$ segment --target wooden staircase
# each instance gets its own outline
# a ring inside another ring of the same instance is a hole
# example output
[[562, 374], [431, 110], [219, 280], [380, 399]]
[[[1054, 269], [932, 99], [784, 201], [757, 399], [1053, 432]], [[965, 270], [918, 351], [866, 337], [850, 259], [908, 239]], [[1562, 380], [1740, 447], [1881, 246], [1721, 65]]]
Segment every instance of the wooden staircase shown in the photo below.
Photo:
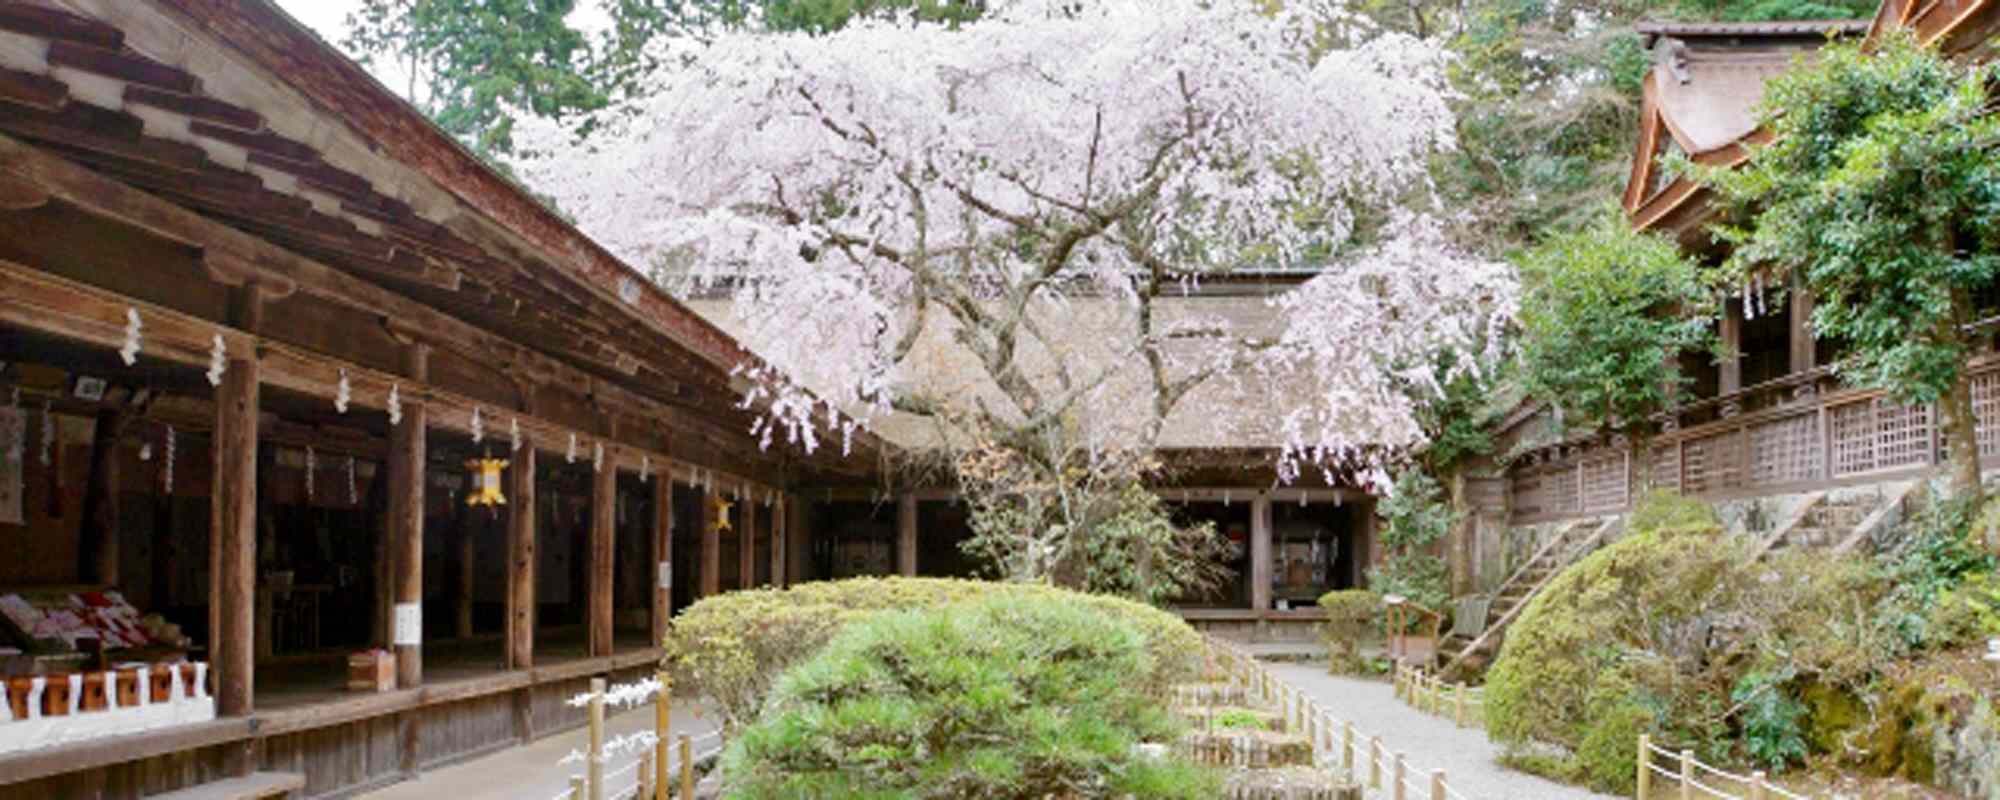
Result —
[[1563, 524], [1534, 555], [1496, 589], [1487, 605], [1485, 622], [1476, 635], [1466, 635], [1464, 626], [1454, 626], [1455, 630], [1439, 642], [1436, 658], [1442, 665], [1438, 674], [1449, 679], [1461, 670], [1483, 667], [1497, 649], [1506, 627], [1524, 610], [1528, 603], [1561, 569], [1597, 548], [1620, 523], [1620, 518], [1576, 520]]

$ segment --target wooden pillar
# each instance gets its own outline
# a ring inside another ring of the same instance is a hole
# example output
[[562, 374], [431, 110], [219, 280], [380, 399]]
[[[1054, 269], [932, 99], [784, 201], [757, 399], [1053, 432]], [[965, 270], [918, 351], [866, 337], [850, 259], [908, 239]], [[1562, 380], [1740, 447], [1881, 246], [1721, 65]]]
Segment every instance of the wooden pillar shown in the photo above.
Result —
[[702, 486], [697, 489], [699, 501], [698, 506], [697, 528], [700, 532], [700, 554], [697, 597], [707, 597], [720, 593], [720, 535], [715, 494], [712, 487]]
[[905, 493], [898, 497], [897, 512], [897, 540], [895, 554], [896, 567], [899, 575], [906, 576], [917, 575], [917, 500], [914, 494]]
[[1251, 608], [1258, 611], [1267, 610], [1272, 607], [1271, 587], [1273, 550], [1271, 524], [1271, 502], [1267, 493], [1260, 492], [1252, 499], [1251, 510], [1250, 570], [1251, 590]]
[[812, 576], [810, 569], [811, 533], [808, 516], [810, 508], [809, 502], [800, 497], [787, 494], [783, 505], [786, 521], [786, 537], [787, 585], [809, 580]]
[[[457, 639], [470, 639], [473, 635], [473, 606], [475, 583], [474, 563], [477, 535], [491, 518], [491, 511], [473, 511], [461, 499], [453, 511], [456, 535], [456, 552], [453, 560], [454, 570], [453, 592], [455, 596], [454, 609], [454, 632]], [[467, 493], [472, 490], [468, 482]]]
[[752, 494], [754, 490], [743, 487], [738, 489], [737, 504], [741, 511], [738, 535], [738, 555], [739, 589], [750, 589], [757, 585], [755, 547], [757, 536], [757, 505]]
[[592, 521], [590, 529], [586, 589], [588, 594], [586, 606], [589, 654], [595, 657], [612, 655], [613, 649], [614, 621], [614, 558], [616, 510], [616, 470], [613, 457], [607, 448], [605, 463], [593, 472]]
[[508, 478], [507, 535], [508, 546], [506, 611], [507, 669], [527, 669], [533, 667], [534, 631], [536, 616], [536, 488], [537, 452], [532, 442], [524, 441], [512, 455]]
[[1742, 389], [1742, 361], [1741, 354], [1743, 321], [1741, 303], [1737, 300], [1727, 300], [1724, 306], [1720, 324], [1720, 338], [1726, 355], [1719, 363], [1719, 394], [1726, 395], [1736, 393]]
[[654, 475], [651, 479], [653, 493], [652, 542], [653, 564], [652, 590], [651, 641], [653, 646], [659, 646], [664, 642], [669, 620], [672, 614], [671, 599], [673, 504], [673, 482], [670, 471], [666, 474]]
[[770, 581], [772, 586], [781, 588], [787, 585], [785, 572], [786, 526], [787, 522], [782, 495], [773, 495], [770, 509], [770, 548], [769, 559]]
[[1816, 343], [1813, 338], [1810, 321], [1813, 311], [1813, 300], [1809, 292], [1801, 285], [1801, 281], [1795, 276], [1790, 292], [1789, 371], [1795, 374], [1813, 369], [1816, 365]]
[[[389, 504], [390, 551], [394, 554], [394, 594], [395, 608], [391, 636], [397, 659], [398, 686], [409, 689], [422, 685], [422, 605], [423, 549], [427, 446], [427, 411], [421, 399], [413, 399], [412, 394], [401, 394], [400, 421], [392, 427], [387, 463]], [[403, 369], [405, 376], [420, 384], [428, 380], [428, 345], [411, 343], [404, 348]]]
[[128, 416], [120, 411], [107, 409], [96, 413], [91, 453], [82, 504], [83, 509], [79, 542], [79, 576], [82, 583], [117, 587], [121, 581], [119, 558], [119, 460], [117, 451]]
[[222, 716], [248, 716], [253, 710], [254, 689], [257, 442], [260, 396], [259, 363], [251, 353], [230, 354], [216, 397], [214, 438], [211, 444], [213, 471], [210, 532], [212, 627], [209, 641], [216, 678], [217, 713]]

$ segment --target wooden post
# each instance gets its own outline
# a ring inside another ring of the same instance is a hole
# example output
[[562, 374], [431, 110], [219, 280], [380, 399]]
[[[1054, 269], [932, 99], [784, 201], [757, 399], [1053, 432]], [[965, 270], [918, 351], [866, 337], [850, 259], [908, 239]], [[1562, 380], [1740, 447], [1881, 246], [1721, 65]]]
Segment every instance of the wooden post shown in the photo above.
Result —
[[1725, 350], [1725, 356], [1719, 363], [1719, 394], [1725, 396], [1739, 392], [1742, 388], [1742, 346], [1743, 310], [1739, 300], [1726, 300], [1720, 322], [1720, 341]]
[[1635, 796], [1636, 800], [1648, 800], [1651, 778], [1650, 760], [1651, 756], [1650, 738], [1649, 734], [1641, 733], [1638, 740], [1638, 756], [1635, 780], [1636, 791]]
[[222, 716], [247, 716], [253, 712], [255, 639], [255, 605], [257, 444], [261, 392], [258, 360], [249, 352], [228, 359], [216, 397], [214, 434], [211, 448], [213, 472], [211, 515], [211, 600], [215, 624], [209, 635], [216, 680], [217, 713]]
[[699, 597], [708, 597], [720, 592], [720, 534], [717, 517], [716, 498], [712, 487], [704, 486], [698, 490], [699, 504], [698, 528], [701, 532], [699, 574]]
[[1406, 787], [1406, 778], [1408, 771], [1405, 753], [1399, 752], [1394, 755], [1393, 768], [1393, 783], [1391, 789], [1391, 794], [1394, 800], [1407, 800]]
[[897, 530], [896, 565], [898, 574], [904, 576], [915, 576], [917, 572], [917, 518], [918, 506], [915, 494], [905, 493], [898, 497], [897, 514]]
[[1759, 770], [1751, 774], [1750, 792], [1748, 800], [1765, 800], [1767, 796], [1768, 781], [1766, 772]]
[[1370, 736], [1369, 747], [1369, 771], [1370, 775], [1369, 782], [1370, 788], [1380, 789], [1382, 773], [1381, 764], [1382, 744], [1379, 735]]
[[785, 569], [786, 565], [787, 532], [786, 527], [787, 519], [782, 494], [771, 498], [769, 519], [770, 531], [770, 546], [769, 561], [770, 583], [773, 587], [781, 588], [788, 585]]
[[118, 446], [129, 417], [121, 411], [106, 409], [96, 413], [91, 452], [84, 490], [79, 541], [79, 576], [83, 583], [116, 587], [121, 584], [119, 553], [119, 469]]
[[743, 486], [738, 489], [737, 505], [741, 512], [741, 523], [738, 530], [738, 556], [739, 588], [746, 590], [757, 586], [755, 545], [757, 540], [757, 505], [753, 497], [754, 489], [747, 486]]
[[591, 695], [588, 707], [588, 722], [587, 785], [589, 792], [589, 800], [604, 800], [606, 792], [604, 778], [605, 695], [607, 686], [605, 678], [592, 678], [590, 684]]
[[607, 446], [604, 463], [593, 472], [592, 507], [593, 511], [590, 531], [586, 587], [588, 616], [587, 623], [588, 650], [592, 657], [610, 656], [613, 651], [614, 621], [613, 579], [616, 514], [616, 468], [612, 465], [613, 457]]
[[586, 800], [586, 793], [585, 778], [581, 776], [571, 776], [570, 783], [570, 789], [568, 795], [569, 800]]
[[1466, 687], [1464, 681], [1459, 681], [1454, 686], [1453, 694], [1454, 700], [1454, 714], [1456, 726], [1463, 728], [1466, 724], [1466, 703], [1465, 699]]
[[695, 783], [693, 762], [690, 737], [684, 734], [679, 737], [680, 774], [681, 791], [680, 796], [684, 800], [691, 800], [694, 796]]
[[511, 458], [508, 494], [507, 624], [507, 668], [517, 670], [533, 667], [534, 631], [536, 616], [536, 564], [537, 560], [536, 493], [537, 452], [532, 441], [523, 441]]
[[[392, 635], [397, 657], [398, 686], [412, 689], [422, 684], [422, 597], [424, 518], [426, 483], [427, 415], [422, 399], [401, 395], [401, 421], [392, 426], [388, 470], [389, 512], [394, 558], [396, 615]], [[404, 375], [420, 383], [428, 380], [428, 345], [411, 343], [403, 351]]]
[[801, 498], [787, 494], [783, 503], [786, 521], [786, 584], [789, 585], [811, 579], [812, 575], [809, 570], [809, 561], [811, 550], [811, 532], [808, 522], [810, 503]]
[[637, 783], [633, 797], [642, 800], [651, 793], [654, 783], [652, 779], [653, 773], [653, 762], [642, 758], [637, 764]]
[[1352, 721], [1345, 721], [1343, 725], [1342, 765], [1344, 769], [1351, 779], [1354, 769], [1354, 755], [1356, 744], [1356, 732]]
[[455, 573], [454, 578], [455, 610], [454, 629], [456, 638], [463, 640], [473, 637], [473, 603], [475, 591], [475, 578], [474, 565], [477, 536], [475, 532], [487, 522], [478, 515], [492, 512], [476, 512], [461, 501], [453, 511], [454, 525], [456, 535], [457, 553], [454, 561]]
[[[654, 564], [651, 638], [653, 646], [661, 646], [665, 640], [672, 611], [671, 604], [673, 504], [673, 482], [670, 472], [652, 477], [653, 505], [652, 533]], [[662, 785], [666, 782], [664, 768], [662, 764]]]
[[1694, 759], [1691, 749], [1683, 749], [1680, 753], [1679, 775], [1680, 781], [1680, 800], [1693, 800], [1693, 771]]
[[1253, 611], [1264, 611], [1272, 608], [1272, 560], [1273, 552], [1270, 498], [1261, 492], [1252, 500], [1251, 509], [1252, 516], [1250, 550], [1251, 571], [1250, 604]]
[[1431, 789], [1431, 800], [1447, 800], [1445, 773], [1443, 769], [1437, 769], [1432, 772]]
[[[656, 678], [660, 685], [656, 698], [656, 739], [654, 747], [653, 761], [659, 780], [655, 788], [655, 800], [667, 800], [668, 794], [667, 788], [669, 772], [668, 755], [671, 713], [671, 676], [663, 669], [657, 672]], [[642, 800], [645, 794], [642, 790], [637, 796]]]

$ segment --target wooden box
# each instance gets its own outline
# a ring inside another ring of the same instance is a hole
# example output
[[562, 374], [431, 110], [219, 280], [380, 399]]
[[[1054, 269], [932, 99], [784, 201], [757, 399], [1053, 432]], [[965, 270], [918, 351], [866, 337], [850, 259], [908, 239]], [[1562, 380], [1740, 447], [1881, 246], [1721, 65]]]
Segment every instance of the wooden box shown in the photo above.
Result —
[[351, 654], [348, 661], [349, 665], [348, 689], [353, 691], [380, 692], [390, 691], [396, 689], [396, 662], [392, 653], [378, 650]]

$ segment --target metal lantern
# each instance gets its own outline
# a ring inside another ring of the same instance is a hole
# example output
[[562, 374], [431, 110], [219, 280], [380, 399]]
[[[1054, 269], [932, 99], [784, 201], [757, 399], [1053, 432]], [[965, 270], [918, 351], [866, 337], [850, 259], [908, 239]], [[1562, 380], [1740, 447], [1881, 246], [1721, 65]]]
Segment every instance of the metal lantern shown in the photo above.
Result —
[[712, 496], [715, 525], [715, 531], [727, 531], [732, 529], [731, 512], [735, 504], [724, 499], [718, 494]]
[[466, 461], [466, 465], [471, 471], [471, 486], [467, 496], [467, 505], [492, 507], [507, 504], [501, 489], [501, 473], [510, 463], [507, 459], [478, 458]]

